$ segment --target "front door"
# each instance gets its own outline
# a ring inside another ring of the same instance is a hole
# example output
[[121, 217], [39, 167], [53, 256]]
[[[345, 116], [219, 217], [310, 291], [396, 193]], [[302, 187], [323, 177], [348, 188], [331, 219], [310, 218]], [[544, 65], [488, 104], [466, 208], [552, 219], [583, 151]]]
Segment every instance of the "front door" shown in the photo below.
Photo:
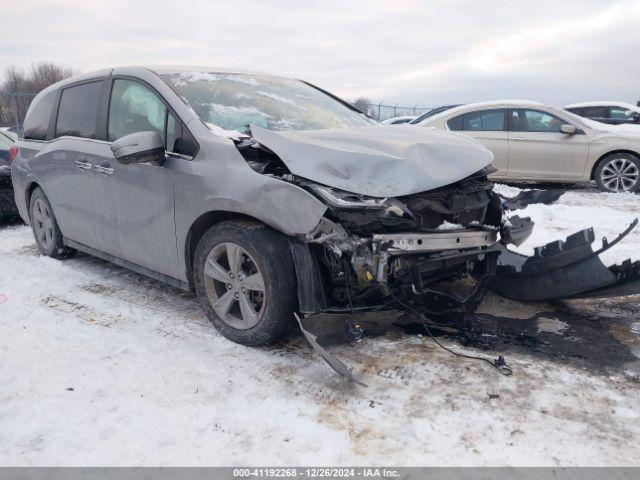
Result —
[[125, 260], [172, 277], [178, 277], [178, 268], [174, 212], [174, 162], [181, 161], [170, 158], [161, 167], [150, 163], [122, 165], [115, 159], [110, 149], [111, 142], [131, 133], [143, 131], [159, 131], [166, 141], [167, 117], [170, 124], [176, 125], [176, 120], [158, 95], [144, 84], [128, 79], [114, 79], [111, 90], [107, 127], [107, 139], [93, 163], [100, 184], [99, 189], [102, 202], [98, 213], [105, 223], [106, 229], [103, 250]]
[[576, 134], [569, 135], [561, 132], [559, 127], [567, 122], [548, 112], [536, 109], [513, 109], [510, 114], [509, 151], [509, 162], [508, 177], [517, 180], [541, 180], [560, 181], [564, 180], [573, 181], [583, 178], [586, 166], [588, 151], [588, 138], [580, 129]]

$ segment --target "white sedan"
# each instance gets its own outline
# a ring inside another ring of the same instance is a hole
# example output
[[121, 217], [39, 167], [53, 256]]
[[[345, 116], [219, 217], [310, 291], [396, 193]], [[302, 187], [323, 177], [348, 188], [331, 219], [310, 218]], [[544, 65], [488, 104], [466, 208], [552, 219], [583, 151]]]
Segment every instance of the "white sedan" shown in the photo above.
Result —
[[635, 133], [616, 125], [608, 125], [580, 117], [560, 108], [535, 102], [518, 100], [508, 100], [469, 104], [452, 109], [426, 119], [418, 124], [434, 128], [459, 132], [477, 139], [493, 152], [496, 171], [492, 177], [503, 180], [557, 182], [587, 182], [595, 180], [599, 188], [605, 192], [640, 191], [640, 129]]

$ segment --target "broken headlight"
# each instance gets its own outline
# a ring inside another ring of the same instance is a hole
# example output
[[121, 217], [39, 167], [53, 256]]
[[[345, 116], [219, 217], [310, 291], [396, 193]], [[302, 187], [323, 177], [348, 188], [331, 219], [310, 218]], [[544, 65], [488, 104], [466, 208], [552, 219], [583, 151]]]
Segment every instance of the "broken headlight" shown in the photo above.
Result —
[[310, 185], [311, 190], [315, 193], [331, 206], [338, 208], [362, 208], [383, 209], [388, 199], [386, 198], [380, 198], [370, 197], [349, 192], [319, 185]]
[[343, 209], [347, 210], [356, 209], [364, 209], [380, 211], [383, 216], [393, 216], [403, 218], [415, 218], [412, 212], [401, 202], [394, 198], [378, 198], [357, 194], [319, 185], [309, 185], [310, 189], [331, 207], [338, 209]]

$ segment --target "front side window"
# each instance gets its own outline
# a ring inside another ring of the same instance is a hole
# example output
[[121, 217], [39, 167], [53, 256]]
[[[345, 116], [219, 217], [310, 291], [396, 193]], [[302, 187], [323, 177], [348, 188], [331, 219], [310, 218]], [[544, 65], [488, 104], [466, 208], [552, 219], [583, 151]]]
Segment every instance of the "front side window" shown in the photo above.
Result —
[[54, 105], [57, 96], [57, 92], [50, 92], [30, 106], [28, 113], [24, 121], [23, 130], [23, 138], [35, 140], [46, 140], [48, 130], [49, 122]]
[[551, 133], [556, 132], [560, 133], [560, 125], [568, 123], [553, 115], [539, 110], [515, 109], [512, 112], [510, 129], [513, 131], [538, 132], [547, 132]]
[[113, 84], [109, 107], [108, 126], [108, 141], [114, 141], [132, 133], [148, 131], [158, 131], [165, 142], [165, 122], [167, 111], [165, 104], [152, 90], [138, 82], [121, 79], [115, 79]]
[[465, 113], [462, 128], [463, 131], [503, 131], [504, 129], [505, 109], [498, 109], [496, 110], [487, 110]]
[[62, 92], [58, 113], [56, 127], [56, 136], [73, 136], [87, 138], [96, 138], [98, 113], [103, 83], [102, 81], [98, 81], [65, 88]]
[[307, 130], [364, 126], [378, 123], [356, 111], [322, 91], [301, 81], [269, 76], [240, 74], [229, 74], [191, 71], [186, 73], [172, 73], [164, 74], [160, 76], [178, 92], [205, 123], [219, 128], [246, 133], [252, 124], [273, 130]]
[[609, 107], [610, 112], [609, 117], [609, 118], [616, 119], [627, 119], [631, 117], [627, 116], [628, 109], [621, 107], [615, 106]]

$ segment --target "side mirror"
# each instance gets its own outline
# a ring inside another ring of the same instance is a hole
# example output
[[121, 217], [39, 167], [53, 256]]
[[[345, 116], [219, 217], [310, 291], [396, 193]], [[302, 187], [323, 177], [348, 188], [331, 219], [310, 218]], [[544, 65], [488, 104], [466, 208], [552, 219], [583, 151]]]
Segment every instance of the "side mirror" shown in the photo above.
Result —
[[576, 127], [574, 125], [568, 124], [562, 124], [560, 127], [560, 132], [568, 135], [572, 135], [576, 133], [577, 131]]
[[159, 166], [163, 164], [165, 159], [165, 147], [161, 135], [155, 131], [146, 131], [144, 132], [138, 132], [127, 135], [113, 142], [110, 147], [116, 159], [122, 164], [143, 163], [151, 163]]

